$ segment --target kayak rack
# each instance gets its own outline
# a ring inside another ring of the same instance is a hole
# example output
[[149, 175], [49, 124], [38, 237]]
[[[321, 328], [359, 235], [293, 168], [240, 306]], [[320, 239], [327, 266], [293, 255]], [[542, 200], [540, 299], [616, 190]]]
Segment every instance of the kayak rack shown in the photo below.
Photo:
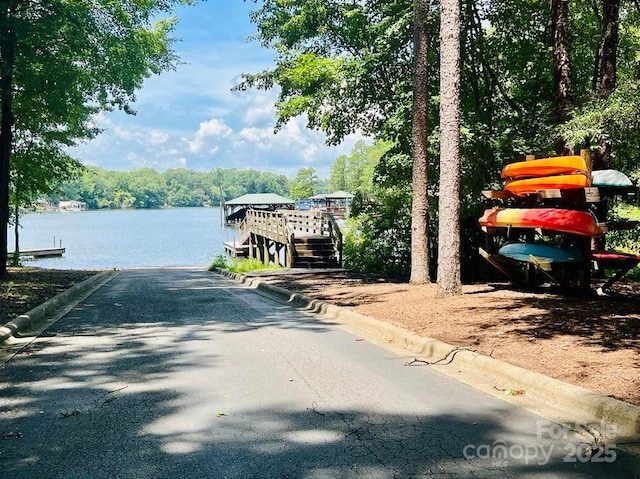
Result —
[[[515, 194], [508, 189], [483, 191], [483, 195], [492, 207], [497, 200], [500, 207], [494, 211], [508, 210], [512, 208], [526, 209], [527, 215], [552, 209], [553, 213], [561, 215], [567, 210], [589, 212], [593, 217], [596, 226], [579, 234], [549, 222], [517, 224], [518, 209], [503, 216], [515, 218], [513, 224], [491, 223], [492, 218], [498, 220], [498, 215], [489, 214], [494, 210], [487, 210], [480, 222], [485, 235], [485, 245], [479, 249], [479, 253], [491, 266], [509, 279], [512, 283], [531, 288], [549, 282], [584, 292], [591, 291], [592, 277], [604, 278], [605, 270], [615, 271], [614, 275], [608, 279], [595, 291], [599, 294], [605, 294], [632, 269], [640, 263], [640, 255], [629, 254], [606, 250], [606, 234], [612, 231], [629, 230], [638, 227], [638, 221], [608, 222], [610, 203], [620, 198], [638, 195], [638, 187], [621, 173], [611, 170], [618, 177], [626, 178], [624, 184], [592, 184], [586, 187], [574, 187], [575, 181], [569, 179], [565, 188], [562, 184], [562, 178], [556, 175], [552, 178], [541, 176], [541, 186], [558, 181], [558, 187], [533, 189], [523, 194]], [[554, 157], [537, 160], [529, 154], [526, 161], [509, 165], [503, 171], [503, 178], [506, 171], [525, 171], [533, 179], [526, 184], [535, 184], [535, 171], [538, 163], [546, 169], [554, 165], [556, 158], [560, 166], [574, 160], [578, 165], [582, 159], [587, 168], [574, 172], [592, 178], [590, 154], [588, 150], [582, 150], [580, 157]], [[580, 256], [568, 258], [532, 254], [526, 255], [527, 246], [554, 245], [560, 250], [566, 245], [579, 249]], [[511, 257], [501, 254], [501, 248], [512, 241], [522, 245], [523, 255]], [[506, 178], [507, 185], [517, 178]]]

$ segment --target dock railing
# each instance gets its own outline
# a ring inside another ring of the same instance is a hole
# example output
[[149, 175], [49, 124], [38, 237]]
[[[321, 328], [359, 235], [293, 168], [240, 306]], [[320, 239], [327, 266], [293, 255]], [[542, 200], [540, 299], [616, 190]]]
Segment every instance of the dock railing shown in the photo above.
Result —
[[297, 231], [304, 234], [313, 235], [327, 236], [331, 238], [338, 260], [338, 264], [342, 265], [343, 237], [341, 231], [332, 213], [311, 210], [309, 211], [289, 210], [284, 212], [287, 218], [288, 223], [294, 232]]
[[255, 234], [282, 244], [287, 244], [290, 239], [286, 219], [281, 212], [272, 212], [256, 210], [248, 210], [246, 216], [246, 230], [252, 234]]
[[253, 235], [267, 239], [275, 243], [277, 249], [279, 244], [286, 247], [287, 264], [289, 268], [294, 248], [294, 241], [296, 233], [300, 236], [327, 236], [331, 238], [339, 263], [342, 265], [343, 236], [333, 214], [314, 211], [280, 210], [273, 212], [257, 210], [248, 210], [242, 229], [244, 234]]

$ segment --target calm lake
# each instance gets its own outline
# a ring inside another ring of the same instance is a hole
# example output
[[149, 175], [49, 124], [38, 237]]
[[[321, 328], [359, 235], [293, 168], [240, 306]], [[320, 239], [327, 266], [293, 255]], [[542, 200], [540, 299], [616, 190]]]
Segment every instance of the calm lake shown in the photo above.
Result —
[[[221, 227], [220, 208], [183, 208], [152, 210], [108, 210], [62, 213], [31, 213], [20, 218], [20, 249], [51, 247], [61, 245], [67, 249], [62, 257], [28, 261], [23, 259], [23, 264], [48, 268], [71, 269], [101, 269], [162, 266], [208, 266], [215, 257], [224, 253], [223, 241], [234, 239], [235, 230]], [[14, 249], [13, 226], [9, 230], [9, 251]]]

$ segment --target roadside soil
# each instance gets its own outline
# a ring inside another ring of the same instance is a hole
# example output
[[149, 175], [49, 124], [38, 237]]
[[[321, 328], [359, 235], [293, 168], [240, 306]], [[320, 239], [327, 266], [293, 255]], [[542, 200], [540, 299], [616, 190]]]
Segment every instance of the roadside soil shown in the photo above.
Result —
[[[615, 286], [613, 294], [605, 297], [589, 297], [569, 296], [549, 290], [534, 292], [516, 290], [511, 285], [497, 283], [465, 285], [461, 297], [438, 298], [436, 285], [409, 285], [404, 278], [341, 272], [313, 272], [303, 270], [298, 272], [260, 273], [260, 278], [275, 285], [319, 299], [413, 331], [419, 335], [440, 340], [453, 345], [473, 348], [480, 353], [640, 406], [640, 283], [622, 283]], [[16, 268], [0, 279], [0, 324], [26, 312], [57, 294], [97, 273], [93, 271], [48, 270], [33, 268]]]
[[17, 268], [8, 268], [7, 274], [0, 277], [0, 325], [5, 323], [18, 316], [27, 312], [42, 303], [71, 287], [98, 273], [98, 271], [53, 270], [28, 267], [21, 267]]

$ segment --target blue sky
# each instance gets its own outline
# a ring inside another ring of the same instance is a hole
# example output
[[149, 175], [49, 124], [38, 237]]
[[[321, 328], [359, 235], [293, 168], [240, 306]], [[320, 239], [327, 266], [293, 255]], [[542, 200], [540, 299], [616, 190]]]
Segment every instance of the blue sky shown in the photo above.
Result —
[[96, 123], [105, 130], [99, 137], [72, 149], [70, 154], [88, 164], [97, 165], [110, 170], [128, 170], [149, 166], [159, 171], [181, 167], [202, 171], [218, 167], [271, 171], [293, 177], [300, 167], [314, 167], [322, 178], [328, 177], [329, 166], [338, 155], [349, 152], [359, 137], [348, 138], [342, 145], [335, 147], [324, 146], [325, 136], [320, 132], [307, 130], [305, 118], [292, 119], [278, 134], [274, 134], [275, 115], [273, 106], [278, 92], [258, 91], [232, 92], [231, 88], [237, 84], [242, 73], [254, 73], [271, 66], [274, 56], [273, 52], [264, 49], [255, 41], [247, 42], [246, 38], [255, 32], [255, 26], [249, 22], [249, 12], [257, 7], [255, 3], [241, 0], [210, 0], [177, 10], [180, 21], [174, 33], [179, 40], [174, 47], [183, 62], [177, 69], [149, 79], [138, 93], [134, 109], [138, 112], [134, 117], [116, 111], [96, 117]]

